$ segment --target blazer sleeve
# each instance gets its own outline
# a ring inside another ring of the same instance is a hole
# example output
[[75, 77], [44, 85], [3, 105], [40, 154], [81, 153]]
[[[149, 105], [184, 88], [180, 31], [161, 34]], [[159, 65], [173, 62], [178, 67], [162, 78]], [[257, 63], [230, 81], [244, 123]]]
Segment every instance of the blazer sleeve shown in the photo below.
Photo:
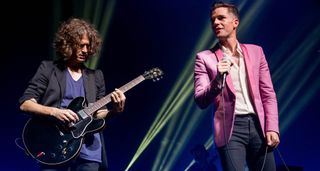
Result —
[[279, 133], [278, 113], [278, 109], [276, 95], [274, 90], [272, 81], [267, 61], [266, 60], [266, 59], [263, 51], [261, 47], [260, 69], [259, 80], [259, 89], [262, 103], [265, 114], [265, 130], [268, 131], [274, 131], [278, 133]]
[[28, 83], [27, 87], [24, 92], [22, 96], [22, 97], [19, 98], [19, 103], [21, 104], [25, 101], [33, 98], [37, 100], [38, 101], [42, 98], [46, 90], [49, 80], [50, 75], [52, 71], [52, 65], [47, 61], [42, 61], [33, 77]]
[[195, 101], [199, 107], [203, 109], [207, 107], [212, 103], [214, 98], [221, 92], [221, 79], [215, 68], [212, 68], [216, 66], [216, 61], [210, 62], [212, 63], [207, 62], [205, 58], [207, 57], [206, 54], [200, 53], [199, 52], [196, 56], [195, 62], [194, 73], [194, 87], [195, 91], [194, 95]]

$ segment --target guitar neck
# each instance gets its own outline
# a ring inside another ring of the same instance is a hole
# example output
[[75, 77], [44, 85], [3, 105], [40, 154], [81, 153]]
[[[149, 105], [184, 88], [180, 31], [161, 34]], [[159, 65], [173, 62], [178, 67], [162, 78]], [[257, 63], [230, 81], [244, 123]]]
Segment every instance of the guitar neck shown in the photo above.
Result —
[[[88, 114], [88, 115], [92, 115], [95, 112], [104, 106], [111, 102], [111, 93], [110, 93], [97, 101], [91, 105], [84, 109], [84, 112]], [[120, 90], [124, 93], [134, 87], [146, 79], [141, 75], [139, 76], [133, 80], [119, 88], [119, 90]]]

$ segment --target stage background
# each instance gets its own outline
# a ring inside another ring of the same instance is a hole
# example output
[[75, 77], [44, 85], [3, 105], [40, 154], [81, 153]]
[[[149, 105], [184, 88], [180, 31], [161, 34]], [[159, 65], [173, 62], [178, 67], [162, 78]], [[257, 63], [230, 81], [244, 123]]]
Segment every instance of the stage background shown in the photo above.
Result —
[[[1, 108], [1, 140], [0, 171], [37, 170], [36, 162], [25, 154], [15, 143], [21, 144], [21, 134], [28, 117], [19, 111], [18, 100], [42, 60], [53, 58], [52, 42], [58, 23], [72, 16], [85, 18], [97, 25], [104, 38], [104, 45], [99, 60], [93, 61], [90, 66], [101, 69], [104, 73], [108, 92], [128, 82], [153, 67], [160, 67], [165, 73], [164, 78], [157, 82], [147, 80], [126, 93], [127, 99], [125, 112], [107, 122], [107, 126], [104, 131], [109, 164], [112, 171], [131, 170], [185, 170], [193, 160], [189, 150], [197, 143], [205, 144], [213, 155], [214, 149], [212, 145], [211, 108], [200, 110], [193, 101], [193, 60], [196, 52], [212, 47], [216, 41], [211, 32], [209, 15], [211, 0], [171, 0], [151, 1], [145, 0], [131, 1], [127, 0], [101, 1], [96, 0], [88, 1], [82, 0], [78, 1], [51, 0], [42, 2], [32, 1], [9, 1], [2, 5], [1, 15]], [[281, 135], [281, 143], [278, 148], [287, 165], [303, 167], [307, 171], [317, 170], [319, 161], [319, 128], [320, 114], [319, 110], [320, 64], [320, 2], [316, 0], [294, 1], [285, 0], [281, 1], [271, 0], [259, 2], [249, 1], [232, 1], [240, 7], [241, 21], [238, 35], [240, 42], [257, 44], [262, 46], [269, 64], [279, 104]], [[281, 159], [276, 151], [277, 164], [282, 165]]]

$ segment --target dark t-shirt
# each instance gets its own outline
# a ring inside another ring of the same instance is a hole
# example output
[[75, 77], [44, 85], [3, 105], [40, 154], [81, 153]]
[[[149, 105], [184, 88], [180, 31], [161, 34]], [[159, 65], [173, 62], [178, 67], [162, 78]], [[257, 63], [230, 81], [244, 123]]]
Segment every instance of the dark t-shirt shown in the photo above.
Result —
[[[96, 134], [87, 134], [84, 139], [84, 143], [81, 148], [80, 153], [80, 158], [88, 160], [93, 161], [101, 162], [101, 149], [102, 145], [101, 143], [100, 134], [98, 133], [94, 133]], [[74, 80], [71, 76], [69, 72], [66, 72], [66, 86], [65, 93], [62, 100], [61, 106], [62, 108], [66, 108], [73, 99], [80, 96], [85, 97], [85, 93], [83, 81], [83, 77], [81, 77], [77, 80]]]

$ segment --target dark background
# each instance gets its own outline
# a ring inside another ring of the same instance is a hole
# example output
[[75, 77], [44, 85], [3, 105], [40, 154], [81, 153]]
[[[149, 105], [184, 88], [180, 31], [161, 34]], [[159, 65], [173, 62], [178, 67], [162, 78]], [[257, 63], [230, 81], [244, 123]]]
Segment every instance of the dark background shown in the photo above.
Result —
[[[102, 69], [104, 73], [108, 92], [128, 82], [145, 71], [155, 67], [161, 68], [165, 73], [163, 79], [158, 82], [146, 81], [126, 93], [127, 99], [125, 112], [107, 122], [107, 126], [104, 131], [110, 168], [116, 171], [125, 170], [170, 92], [177, 82], [182, 73], [193, 73], [192, 67], [185, 68], [188, 60], [198, 51], [209, 48], [214, 44], [209, 44], [200, 49], [196, 48], [203, 30], [208, 29], [210, 4], [214, 1], [170, 0], [153, 1], [143, 0], [136, 1], [116, 0], [108, 29], [105, 35], [104, 45], [97, 68]], [[253, 43], [263, 46], [270, 68], [279, 104], [281, 135], [281, 143], [278, 149], [287, 165], [300, 166], [307, 170], [316, 170], [318, 166], [320, 149], [319, 144], [319, 93], [320, 82], [318, 74], [320, 70], [319, 58], [320, 54], [320, 4], [318, 0], [292, 1], [279, 1], [271, 0], [257, 7], [254, 1], [231, 1], [237, 4], [244, 3], [239, 13], [249, 15], [249, 24], [243, 19], [240, 24], [246, 24], [243, 30], [239, 29], [239, 41], [245, 43]], [[72, 16], [83, 17], [79, 11], [83, 11], [88, 1], [11, 1], [2, 6], [1, 15], [1, 57], [2, 61], [1, 74], [1, 147], [0, 170], [10, 171], [19, 170], [36, 170], [36, 162], [25, 154], [23, 150], [16, 146], [15, 140], [21, 137], [23, 127], [28, 118], [19, 111], [18, 100], [42, 60], [47, 59], [52, 59], [52, 42], [58, 23]], [[189, 151], [195, 143], [203, 143], [212, 134], [211, 127], [211, 118], [209, 110], [203, 110], [201, 119], [185, 144], [182, 152], [171, 166], [169, 170], [184, 170], [192, 160]], [[164, 132], [160, 132], [129, 170], [151, 170], [160, 145], [164, 142], [163, 138]], [[95, 3], [99, 2], [103, 6], [108, 6], [111, 1], [91, 1]], [[284, 164], [276, 151], [275, 156], [279, 165]], [[214, 42], [213, 34], [209, 34], [210, 40]], [[194, 113], [184, 113], [190, 116]], [[21, 145], [21, 139], [16, 142]], [[157, 168], [153, 170], [166, 170]]]

